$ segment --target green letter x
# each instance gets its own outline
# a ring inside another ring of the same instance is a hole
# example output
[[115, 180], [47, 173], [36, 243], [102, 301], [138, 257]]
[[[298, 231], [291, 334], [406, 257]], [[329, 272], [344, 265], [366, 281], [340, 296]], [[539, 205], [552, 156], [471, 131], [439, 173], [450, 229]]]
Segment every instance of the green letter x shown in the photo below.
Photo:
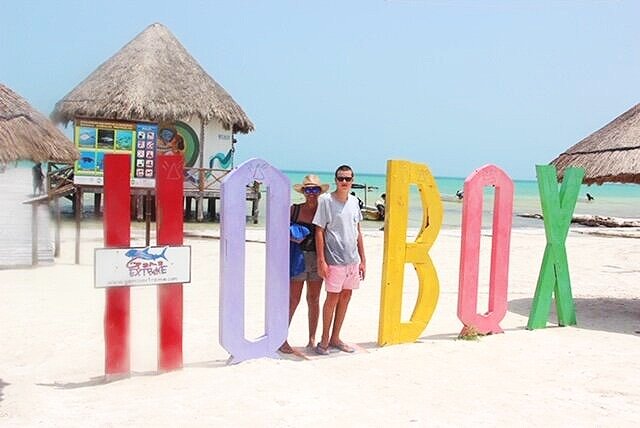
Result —
[[575, 307], [572, 296], [565, 243], [585, 170], [581, 168], [566, 168], [559, 194], [557, 188], [556, 168], [550, 165], [536, 165], [536, 169], [547, 242], [541, 267], [527, 327], [531, 330], [546, 327], [551, 304], [552, 294], [555, 293], [558, 322], [560, 326], [576, 325]]

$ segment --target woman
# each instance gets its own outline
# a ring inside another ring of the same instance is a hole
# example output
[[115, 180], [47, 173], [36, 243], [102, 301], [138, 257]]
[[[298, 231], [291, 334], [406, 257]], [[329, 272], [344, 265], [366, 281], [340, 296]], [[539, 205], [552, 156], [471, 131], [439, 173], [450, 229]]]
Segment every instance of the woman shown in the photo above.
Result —
[[[308, 308], [309, 338], [307, 346], [311, 348], [315, 347], [315, 336], [317, 328], [319, 315], [319, 300], [323, 281], [317, 272], [317, 263], [315, 245], [315, 226], [312, 222], [318, 205], [318, 197], [329, 189], [329, 184], [322, 184], [319, 178], [315, 175], [306, 175], [301, 183], [293, 186], [294, 190], [304, 195], [305, 203], [291, 205], [290, 216], [291, 223], [306, 227], [310, 232], [300, 244], [304, 258], [304, 271], [290, 278], [289, 324], [300, 301], [304, 282], [307, 281], [307, 290], [306, 297]], [[280, 347], [280, 351], [286, 353], [294, 353], [287, 341]]]

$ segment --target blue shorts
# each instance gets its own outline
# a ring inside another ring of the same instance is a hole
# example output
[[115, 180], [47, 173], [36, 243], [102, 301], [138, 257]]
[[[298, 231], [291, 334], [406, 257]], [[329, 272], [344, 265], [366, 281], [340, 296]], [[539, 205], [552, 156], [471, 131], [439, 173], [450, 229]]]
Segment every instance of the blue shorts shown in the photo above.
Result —
[[322, 278], [318, 275], [317, 268], [317, 257], [316, 252], [304, 251], [303, 250], [303, 254], [305, 262], [305, 270], [301, 273], [295, 276], [290, 278], [291, 281], [322, 281]]

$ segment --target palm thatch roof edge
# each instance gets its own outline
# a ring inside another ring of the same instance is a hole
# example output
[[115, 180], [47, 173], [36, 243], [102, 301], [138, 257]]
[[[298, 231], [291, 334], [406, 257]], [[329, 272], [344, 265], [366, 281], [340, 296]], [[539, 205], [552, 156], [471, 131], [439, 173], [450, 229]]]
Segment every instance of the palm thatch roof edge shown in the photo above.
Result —
[[32, 160], [36, 162], [52, 161], [57, 162], [71, 162], [79, 158], [79, 153], [71, 141], [48, 119], [42, 114], [33, 108], [26, 100], [6, 86], [0, 83], [0, 163], [6, 163], [21, 160]]
[[50, 117], [57, 123], [67, 123], [77, 117], [88, 117], [108, 119], [157, 121], [187, 120], [198, 116], [205, 124], [214, 118], [220, 121], [224, 127], [234, 132], [247, 133], [254, 130], [254, 125], [243, 110], [224, 89], [209, 75], [165, 26], [156, 22], [148, 27], [101, 65], [56, 104]]

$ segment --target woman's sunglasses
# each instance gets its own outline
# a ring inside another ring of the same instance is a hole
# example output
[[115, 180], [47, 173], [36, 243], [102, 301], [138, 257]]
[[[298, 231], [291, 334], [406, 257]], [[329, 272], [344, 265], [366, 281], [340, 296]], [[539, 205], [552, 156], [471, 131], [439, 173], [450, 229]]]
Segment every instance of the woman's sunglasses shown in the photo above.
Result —
[[312, 186], [314, 187], [305, 187], [303, 188], [303, 192], [306, 194], [318, 194], [321, 192], [321, 188], [317, 186]]
[[340, 176], [336, 176], [336, 180], [342, 182], [351, 182], [353, 178], [353, 177]]

